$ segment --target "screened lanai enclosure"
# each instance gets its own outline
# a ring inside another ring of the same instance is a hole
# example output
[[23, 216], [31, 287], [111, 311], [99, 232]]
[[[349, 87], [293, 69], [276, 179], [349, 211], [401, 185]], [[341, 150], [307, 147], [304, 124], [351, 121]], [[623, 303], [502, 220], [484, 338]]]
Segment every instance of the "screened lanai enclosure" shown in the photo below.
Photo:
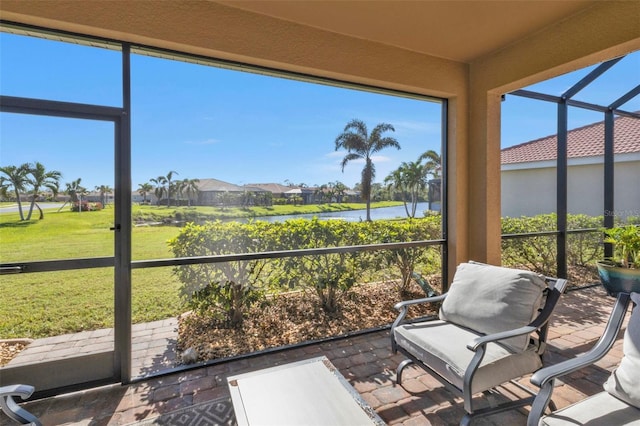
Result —
[[[544, 229], [529, 233], [528, 237], [549, 243], [555, 240], [556, 269], [544, 271], [567, 278], [569, 264], [576, 261], [568, 253], [571, 249], [592, 252], [592, 257], [588, 263], [596, 278], [594, 261], [603, 256], [611, 257], [612, 246], [597, 243], [602, 229], [630, 221], [634, 223], [640, 222], [640, 191], [628, 184], [637, 180], [638, 156], [640, 152], [640, 135], [634, 130], [639, 128], [638, 121], [622, 126], [615, 126], [615, 119], [621, 117], [631, 120], [640, 120], [640, 76], [635, 72], [640, 64], [638, 52], [601, 63], [567, 78], [563, 83], [570, 86], [560, 93], [541, 92], [545, 87], [515, 90], [506, 95], [505, 99], [516, 96], [540, 103], [549, 103], [552, 107], [547, 115], [556, 114], [557, 130], [550, 148], [555, 150], [546, 156], [553, 161], [536, 167], [555, 169], [555, 188], [544, 187], [544, 179], [527, 178], [526, 184], [510, 189], [518, 198], [526, 186], [530, 198], [543, 197], [542, 193], [555, 193], [555, 229]], [[585, 144], [591, 147], [588, 151], [588, 160], [581, 158], [568, 158], [578, 156], [580, 148], [569, 147], [569, 134], [574, 126], [570, 126], [570, 114], [578, 110], [596, 112], [604, 124], [589, 134]], [[592, 189], [569, 190], [568, 166], [570, 161], [581, 161], [600, 165], [593, 179], [601, 184]], [[581, 198], [595, 198], [591, 202], [598, 205], [587, 213], [577, 208], [569, 209], [569, 202]], [[526, 237], [525, 233], [503, 235], [505, 244]], [[592, 216], [588, 223], [596, 226], [585, 226], [585, 221], [571, 221], [570, 216], [581, 215]], [[627, 74], [614, 73], [623, 65], [632, 71]], [[591, 190], [599, 191], [596, 197], [589, 197]], [[616, 79], [622, 79], [616, 86], [610, 82]], [[593, 217], [593, 210], [600, 211], [600, 215]], [[593, 250], [595, 246], [603, 251]], [[625, 155], [632, 158], [619, 158]], [[623, 64], [616, 66], [622, 60]], [[619, 198], [616, 203], [616, 193]]]
[[[393, 304], [400, 299], [446, 291], [457, 265], [468, 260], [501, 264], [507, 241], [544, 237], [551, 243], [553, 276], [568, 274], [567, 239], [588, 234], [601, 249], [597, 228], [613, 224], [605, 213], [600, 226], [577, 229], [569, 223], [566, 142], [573, 108], [595, 110], [605, 122], [602, 211], [615, 211], [615, 117], [638, 119], [639, 78], [624, 82], [626, 90], [603, 103], [582, 100], [576, 95], [614, 70], [617, 62], [636, 58], [640, 47], [640, 5], [634, 2], [413, 2], [225, 2], [88, 2], [81, 8], [63, 0], [47, 3], [5, 0], [1, 4], [0, 130], [2, 187], [0, 210], [0, 290], [2, 294], [0, 339], [20, 342], [19, 354], [0, 367], [0, 384], [29, 383], [37, 388], [36, 398], [111, 383], [125, 384], [267, 352], [388, 328], [394, 317]], [[538, 233], [502, 231], [500, 181], [501, 126], [512, 98], [557, 105], [557, 172], [555, 221]], [[534, 85], [585, 68], [587, 75], [560, 93], [537, 93]], [[268, 317], [281, 303], [319, 313], [313, 320], [274, 321]], [[217, 337], [240, 336], [243, 347], [197, 333], [212, 329], [223, 330]], [[261, 336], [256, 324], [275, 331], [279, 339]], [[327, 334], [305, 334], [321, 324], [330, 324]], [[290, 220], [270, 220], [273, 215], [290, 216]]]

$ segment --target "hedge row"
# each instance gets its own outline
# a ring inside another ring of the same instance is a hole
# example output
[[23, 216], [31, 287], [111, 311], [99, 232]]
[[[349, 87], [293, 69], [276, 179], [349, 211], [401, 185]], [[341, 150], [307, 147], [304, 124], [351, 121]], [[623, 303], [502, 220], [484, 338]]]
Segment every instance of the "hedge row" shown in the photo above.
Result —
[[[424, 274], [437, 274], [441, 268], [440, 247], [434, 246], [391, 250], [361, 251], [179, 266], [175, 271], [181, 282], [181, 295], [197, 310], [210, 313], [231, 326], [240, 326], [246, 309], [267, 294], [289, 289], [312, 289], [323, 309], [331, 313], [338, 309], [340, 299], [355, 283], [370, 281], [393, 269], [400, 278], [398, 288], [401, 297], [407, 292], [417, 267]], [[272, 223], [260, 221], [246, 223], [214, 221], [201, 225], [190, 223], [169, 244], [176, 257], [192, 257], [350, 246], [441, 239], [441, 216], [430, 216], [425, 218], [396, 221], [355, 222], [296, 219]], [[542, 235], [523, 238], [504, 239], [502, 245], [502, 264], [525, 268], [547, 275], [556, 276], [557, 247], [555, 235]], [[599, 231], [570, 234], [567, 239], [567, 257], [569, 265], [586, 266], [603, 256], [602, 235]], [[553, 231], [558, 224], [555, 213], [531, 217], [502, 219], [502, 234], [515, 234]], [[583, 215], [569, 215], [568, 229], [600, 229], [604, 218]]]
[[[300, 288], [313, 289], [323, 309], [329, 312], [337, 311], [340, 298], [367, 273], [371, 277], [375, 272], [397, 267], [402, 278], [398, 291], [404, 292], [410, 283], [411, 276], [417, 264], [430, 264], [435, 272], [440, 266], [439, 250], [426, 250], [422, 248], [406, 248], [397, 250], [363, 251], [203, 264], [180, 266], [174, 270], [182, 283], [181, 294], [196, 309], [212, 313], [231, 326], [241, 325], [245, 310], [267, 293]], [[365, 245], [371, 244], [436, 239], [440, 236], [440, 219], [435, 217], [405, 221], [348, 222], [296, 219], [272, 223], [261, 221], [245, 223], [215, 221], [201, 225], [188, 224], [169, 244], [176, 257], [204, 256]]]

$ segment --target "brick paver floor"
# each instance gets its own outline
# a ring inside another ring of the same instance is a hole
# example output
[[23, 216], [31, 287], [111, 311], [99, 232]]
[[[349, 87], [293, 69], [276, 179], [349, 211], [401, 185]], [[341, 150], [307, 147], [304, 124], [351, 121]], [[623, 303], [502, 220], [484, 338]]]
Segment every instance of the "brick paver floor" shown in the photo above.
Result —
[[[326, 355], [352, 385], [388, 424], [417, 425], [456, 425], [464, 413], [461, 401], [428, 374], [417, 367], [410, 367], [403, 373], [403, 386], [394, 384], [395, 369], [403, 357], [391, 353], [388, 329], [353, 337], [275, 352], [155, 378], [125, 386], [115, 385], [24, 403], [25, 408], [37, 415], [45, 425], [122, 425], [201, 402], [229, 395], [226, 380], [227, 376], [322, 355]], [[614, 302], [599, 287], [570, 292], [564, 296], [554, 315], [545, 363], [549, 364], [573, 357], [589, 349], [601, 334]], [[611, 352], [594, 366], [570, 375], [558, 383], [553, 399], [560, 408], [600, 391], [603, 383], [622, 357], [621, 333]], [[477, 425], [525, 425], [528, 407], [477, 420]], [[502, 396], [508, 398], [523, 393], [517, 386], [507, 385], [499, 389]], [[527, 378], [522, 378], [521, 383], [531, 387]], [[8, 422], [4, 415], [0, 420]]]

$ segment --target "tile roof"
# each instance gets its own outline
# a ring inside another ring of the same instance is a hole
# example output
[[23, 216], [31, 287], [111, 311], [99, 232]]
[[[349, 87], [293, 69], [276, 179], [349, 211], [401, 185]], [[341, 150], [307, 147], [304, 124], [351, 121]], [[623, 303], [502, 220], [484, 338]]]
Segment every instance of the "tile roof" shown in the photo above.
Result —
[[209, 191], [226, 192], [224, 191], [233, 192], [244, 192], [245, 188], [234, 184], [215, 179], [208, 178], [206, 179], [200, 179], [197, 185], [199, 191]]
[[276, 183], [251, 183], [244, 185], [248, 187], [260, 188], [264, 190], [269, 191], [273, 193], [283, 193], [291, 189], [291, 187], [283, 185]]
[[[604, 155], [604, 121], [602, 121], [568, 131], [567, 147], [568, 151], [568, 158], [575, 158], [599, 156]], [[557, 135], [552, 135], [507, 148], [501, 150], [501, 164], [508, 164], [534, 162], [556, 159]], [[615, 145], [614, 149], [616, 154], [640, 152], [640, 119], [625, 117], [617, 117], [614, 123]]]

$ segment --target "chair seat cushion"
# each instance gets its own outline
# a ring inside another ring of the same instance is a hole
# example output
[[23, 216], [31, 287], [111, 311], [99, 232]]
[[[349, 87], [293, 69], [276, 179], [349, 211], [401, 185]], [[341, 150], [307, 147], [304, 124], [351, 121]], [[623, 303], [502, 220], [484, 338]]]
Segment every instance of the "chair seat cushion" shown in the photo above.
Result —
[[623, 338], [623, 357], [620, 364], [612, 374], [604, 385], [604, 389], [611, 394], [632, 405], [640, 409], [640, 301], [640, 294], [636, 293], [631, 293], [631, 298], [635, 305], [631, 314], [628, 325]]
[[[469, 329], [440, 320], [434, 320], [398, 326], [394, 330], [394, 337], [399, 347], [403, 348], [412, 355], [421, 360], [434, 371], [456, 387], [462, 390], [465, 371], [475, 353], [466, 347], [473, 339], [482, 335]], [[486, 354], [474, 377], [471, 388], [472, 393], [477, 393], [490, 389], [514, 378], [520, 377], [538, 370], [543, 365], [533, 346], [522, 352], [515, 352], [503, 345], [494, 343], [489, 343], [486, 348]]]
[[542, 418], [538, 424], [542, 426], [573, 426], [578, 425], [601, 426], [640, 426], [640, 410], [605, 392], [601, 392], [555, 412]]
[[[537, 316], [543, 297], [543, 292], [547, 287], [543, 277], [533, 272], [478, 263], [470, 262], [460, 264], [456, 270], [452, 283], [439, 312], [440, 319], [451, 322], [484, 334], [492, 334], [517, 328], [527, 325]], [[502, 343], [517, 351], [525, 350], [529, 344], [528, 336], [524, 335], [504, 340]]]

